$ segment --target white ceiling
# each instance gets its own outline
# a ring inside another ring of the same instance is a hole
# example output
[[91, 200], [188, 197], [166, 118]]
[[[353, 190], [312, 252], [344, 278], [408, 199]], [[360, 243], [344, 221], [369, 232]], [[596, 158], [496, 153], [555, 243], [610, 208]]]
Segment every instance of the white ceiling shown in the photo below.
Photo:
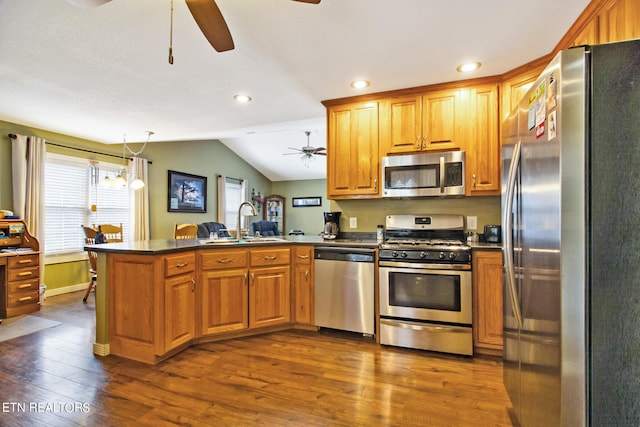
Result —
[[[326, 146], [325, 110], [319, 101], [337, 98], [469, 78], [454, 71], [457, 65], [468, 60], [481, 61], [484, 66], [470, 77], [498, 75], [550, 52], [589, 2], [585, 0], [446, 0], [322, 0], [318, 6], [285, 0], [217, 0], [235, 41], [235, 50], [217, 54], [198, 29], [183, 0], [175, 0], [173, 31], [174, 65], [168, 63], [170, 0], [115, 0], [94, 8], [77, 7], [64, 0], [0, 0], [0, 119], [104, 143], [111, 143], [145, 141], [147, 129], [154, 131], [151, 142], [219, 139], [273, 181], [325, 178], [325, 157], [320, 157], [305, 168], [297, 156], [283, 156], [288, 147], [301, 147], [308, 142], [304, 131], [311, 130], [310, 146]], [[348, 85], [356, 78], [367, 78], [373, 85], [358, 93]], [[246, 105], [237, 105], [232, 98], [236, 93], [248, 93], [254, 100]]]

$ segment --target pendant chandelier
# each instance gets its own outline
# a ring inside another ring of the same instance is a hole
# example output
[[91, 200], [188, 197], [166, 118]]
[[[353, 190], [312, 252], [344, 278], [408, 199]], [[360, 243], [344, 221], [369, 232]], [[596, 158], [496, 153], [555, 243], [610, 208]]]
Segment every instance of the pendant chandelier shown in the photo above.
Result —
[[[154, 132], [150, 131], [147, 131], [147, 138], [141, 149], [135, 152], [126, 144], [126, 135], [123, 135], [123, 143], [122, 166], [114, 179], [110, 179], [108, 175], [103, 179], [100, 185], [104, 187], [115, 188], [125, 188], [128, 186], [135, 190], [141, 189], [146, 185], [140, 177], [137, 170], [137, 163], [135, 160], [144, 150]], [[134, 170], [130, 173], [128, 173], [125, 154], [127, 150], [133, 157], [133, 166]]]

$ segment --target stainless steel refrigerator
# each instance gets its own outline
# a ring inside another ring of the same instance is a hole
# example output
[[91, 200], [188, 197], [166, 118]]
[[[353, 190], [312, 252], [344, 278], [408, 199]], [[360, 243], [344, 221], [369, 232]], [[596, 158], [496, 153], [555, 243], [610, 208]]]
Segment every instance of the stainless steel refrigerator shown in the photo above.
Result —
[[504, 263], [504, 382], [521, 426], [640, 426], [640, 40], [626, 42], [575, 48], [563, 51], [555, 57], [503, 125], [503, 182], [502, 191]]

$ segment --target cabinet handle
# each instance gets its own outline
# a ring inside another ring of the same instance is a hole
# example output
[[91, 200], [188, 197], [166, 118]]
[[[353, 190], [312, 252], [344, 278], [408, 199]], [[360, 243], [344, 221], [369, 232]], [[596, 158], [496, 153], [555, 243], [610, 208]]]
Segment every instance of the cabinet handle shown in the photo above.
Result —
[[255, 274], [253, 273], [251, 273], [251, 284], [253, 284], [255, 278]]
[[374, 191], [377, 191], [377, 186], [378, 180], [376, 179], [374, 179]]
[[300, 259], [308, 259], [310, 258], [309, 255], [298, 255], [296, 256]]
[[18, 260], [17, 263], [20, 264], [32, 264], [32, 260], [30, 259], [21, 259], [23, 260]]
[[305, 273], [305, 279], [309, 280], [308, 279], [309, 273], [309, 270], [306, 270]]
[[20, 289], [30, 288], [34, 285], [30, 283], [28, 284], [23, 284], [18, 287]]
[[176, 264], [176, 268], [181, 268], [185, 267], [189, 265], [189, 262], [186, 262], [182, 263], [178, 263]]
[[473, 184], [473, 189], [476, 189], [476, 175], [474, 174], [472, 174]]
[[270, 261], [275, 260], [279, 257], [277, 256], [264, 256], [264, 260], [268, 260]]
[[420, 149], [421, 147], [421, 137], [422, 136], [418, 135], [416, 137], [416, 149]]
[[218, 259], [217, 261], [218, 263], [222, 263], [224, 264], [232, 262], [232, 259], [227, 258], [225, 259]]
[[192, 286], [192, 292], [195, 292], [196, 282], [194, 278], [191, 278]]
[[18, 276], [21, 277], [29, 276], [33, 275], [33, 272], [31, 271], [27, 271], [29, 272], [24, 272], [18, 273]]
[[31, 300], [33, 298], [30, 296], [25, 296], [27, 297], [23, 297], [18, 300], [18, 302], [22, 302]]

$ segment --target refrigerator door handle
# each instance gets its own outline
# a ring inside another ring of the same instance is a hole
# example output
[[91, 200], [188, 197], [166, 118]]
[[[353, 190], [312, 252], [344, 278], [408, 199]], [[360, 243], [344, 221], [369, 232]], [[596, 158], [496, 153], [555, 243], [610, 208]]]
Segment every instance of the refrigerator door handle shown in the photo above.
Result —
[[512, 309], [516, 323], [520, 330], [523, 326], [521, 313], [516, 291], [513, 255], [514, 251], [513, 244], [513, 214], [512, 216], [515, 187], [515, 182], [518, 169], [520, 165], [520, 154], [522, 142], [520, 139], [515, 145], [509, 169], [505, 195], [505, 204], [502, 222], [504, 225], [503, 230], [503, 252], [505, 267], [505, 274], [510, 296]]

